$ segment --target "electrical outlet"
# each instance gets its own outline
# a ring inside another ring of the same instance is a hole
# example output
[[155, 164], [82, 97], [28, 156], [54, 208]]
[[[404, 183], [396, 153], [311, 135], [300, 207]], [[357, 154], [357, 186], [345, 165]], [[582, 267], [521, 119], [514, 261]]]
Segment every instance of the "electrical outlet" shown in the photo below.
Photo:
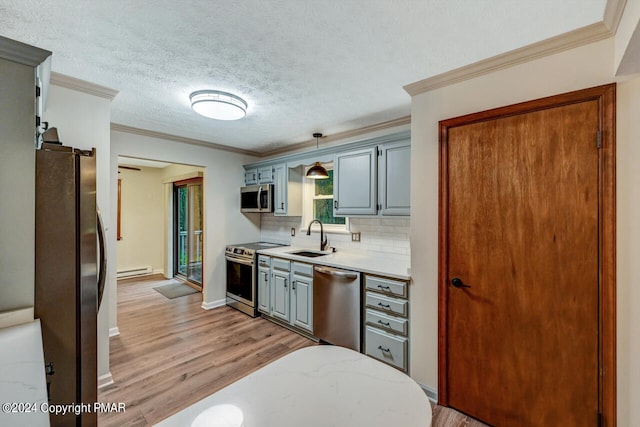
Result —
[[361, 240], [361, 233], [359, 232], [354, 232], [352, 233], [351, 234], [352, 242], [360, 242]]
[[291, 230], [291, 236], [295, 236], [296, 232], [294, 227], [292, 227]]

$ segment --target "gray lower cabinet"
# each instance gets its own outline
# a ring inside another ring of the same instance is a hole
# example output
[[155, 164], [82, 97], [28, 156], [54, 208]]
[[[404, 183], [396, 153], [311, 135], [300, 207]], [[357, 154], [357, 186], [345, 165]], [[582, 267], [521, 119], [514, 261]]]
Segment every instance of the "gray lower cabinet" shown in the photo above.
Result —
[[261, 313], [312, 334], [313, 330], [313, 265], [260, 255], [258, 259], [258, 308]]
[[[409, 365], [409, 321], [408, 282], [390, 278], [364, 274], [364, 297], [365, 305], [363, 315], [364, 325], [364, 353], [408, 373]], [[313, 265], [302, 262], [292, 261], [274, 257], [258, 255], [258, 308], [261, 313], [302, 333], [313, 335]]]
[[394, 279], [370, 275], [365, 275], [364, 279], [365, 297], [365, 310], [364, 315], [365, 327], [364, 346], [366, 354], [408, 373], [409, 362], [408, 358], [409, 352], [409, 323], [408, 282]]
[[271, 283], [271, 310], [270, 314], [274, 317], [286, 322], [290, 322], [290, 292], [289, 288], [290, 282], [290, 261], [276, 258], [272, 258]]
[[297, 262], [292, 262], [291, 310], [291, 323], [295, 326], [306, 330], [313, 333], [313, 265]]
[[270, 306], [271, 302], [270, 287], [271, 265], [271, 258], [267, 256], [259, 255], [258, 260], [258, 309], [261, 313], [270, 314]]

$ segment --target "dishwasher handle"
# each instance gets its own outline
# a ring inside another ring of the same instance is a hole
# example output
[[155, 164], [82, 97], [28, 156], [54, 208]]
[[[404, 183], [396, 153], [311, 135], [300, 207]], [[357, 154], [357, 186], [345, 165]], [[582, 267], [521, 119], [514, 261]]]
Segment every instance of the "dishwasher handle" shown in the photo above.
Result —
[[330, 268], [320, 267], [322, 266], [314, 266], [314, 270], [320, 273], [339, 277], [349, 279], [358, 279], [358, 273], [342, 270], [338, 270]]

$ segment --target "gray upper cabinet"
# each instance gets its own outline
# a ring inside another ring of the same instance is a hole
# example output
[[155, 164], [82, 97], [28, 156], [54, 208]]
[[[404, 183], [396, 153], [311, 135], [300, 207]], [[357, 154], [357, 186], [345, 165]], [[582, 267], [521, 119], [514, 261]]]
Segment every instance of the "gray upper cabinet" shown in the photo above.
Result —
[[336, 147], [328, 147], [308, 153], [297, 153], [266, 161], [245, 166], [245, 185], [274, 183], [274, 216], [302, 216], [303, 210], [302, 191], [304, 179], [304, 166], [319, 161], [326, 163], [333, 161], [333, 191], [334, 201], [333, 212], [335, 216], [410, 216], [410, 132], [405, 131], [392, 134], [353, 142]]
[[245, 177], [244, 182], [245, 180], [245, 185], [253, 185], [257, 184], [257, 179], [258, 177], [257, 172], [257, 168], [251, 168], [245, 170]]
[[258, 184], [265, 184], [272, 183], [273, 181], [273, 169], [270, 165], [265, 167], [261, 167], [257, 169], [257, 176]]
[[410, 215], [410, 141], [405, 142], [381, 145], [380, 147], [380, 155], [378, 159], [379, 177], [379, 194], [380, 212], [383, 215]]
[[273, 167], [274, 195], [274, 215], [279, 216], [302, 216], [302, 167], [290, 168], [285, 164], [280, 164]]
[[374, 215], [393, 216], [410, 216], [410, 140], [407, 140], [382, 144], [374, 147], [336, 154], [334, 166], [334, 216]]
[[334, 216], [362, 215], [375, 215], [377, 211], [377, 174], [376, 159], [377, 147], [368, 148], [336, 154], [334, 162]]
[[265, 166], [267, 167], [251, 168], [245, 170], [245, 185], [268, 184], [273, 182], [273, 170], [272, 166]]

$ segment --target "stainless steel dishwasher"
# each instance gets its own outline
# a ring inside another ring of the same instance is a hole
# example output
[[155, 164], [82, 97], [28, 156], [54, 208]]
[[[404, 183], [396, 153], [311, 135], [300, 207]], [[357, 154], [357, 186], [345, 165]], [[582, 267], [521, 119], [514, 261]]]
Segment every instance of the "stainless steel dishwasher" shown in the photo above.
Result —
[[313, 276], [313, 322], [314, 336], [328, 343], [349, 348], [357, 351], [361, 351], [361, 294], [360, 273], [351, 271], [315, 265]]

